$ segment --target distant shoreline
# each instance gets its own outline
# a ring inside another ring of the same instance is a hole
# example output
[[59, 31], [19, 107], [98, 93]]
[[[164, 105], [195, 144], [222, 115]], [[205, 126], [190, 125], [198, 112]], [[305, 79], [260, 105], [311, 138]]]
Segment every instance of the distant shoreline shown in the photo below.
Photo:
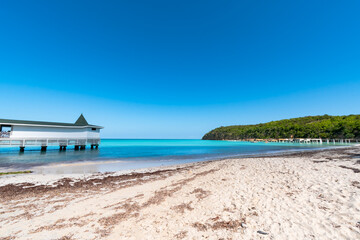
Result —
[[293, 141], [297, 142], [320, 141], [359, 142], [360, 140], [360, 115], [332, 116], [326, 114], [319, 116], [310, 116], [286, 119], [250, 125], [242, 125], [222, 126], [214, 129], [205, 134], [201, 139], [208, 140], [234, 140], [241, 139], [254, 141], [258, 140], [263, 141]]

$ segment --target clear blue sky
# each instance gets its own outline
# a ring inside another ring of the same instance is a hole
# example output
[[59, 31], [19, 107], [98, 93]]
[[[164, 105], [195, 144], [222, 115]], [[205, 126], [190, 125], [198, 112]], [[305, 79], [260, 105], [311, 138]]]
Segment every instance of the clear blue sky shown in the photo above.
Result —
[[105, 126], [102, 137], [135, 138], [198, 138], [211, 129], [222, 125], [258, 123], [292, 117], [324, 114], [339, 115], [360, 114], [360, 1], [253, 1], [186, 1], [70, 1], [69, 0], [20, 1], [0, 1], [0, 101], [1, 105], [0, 118], [73, 122], [82, 112], [89, 122]]

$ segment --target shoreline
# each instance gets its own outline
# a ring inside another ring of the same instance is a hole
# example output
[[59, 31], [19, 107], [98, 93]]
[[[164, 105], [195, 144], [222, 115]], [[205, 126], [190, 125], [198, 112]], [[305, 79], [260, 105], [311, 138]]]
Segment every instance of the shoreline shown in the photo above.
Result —
[[[179, 161], [132, 161], [114, 160], [69, 162], [51, 163], [24, 169], [22, 170], [31, 171], [32, 173], [13, 175], [4, 175], [0, 176], [0, 187], [10, 184], [19, 184], [52, 185], [64, 178], [76, 180], [90, 179], [95, 176], [116, 175], [114, 176], [138, 173], [148, 173], [177, 168], [177, 169], [185, 167], [194, 166], [200, 163], [204, 163], [234, 159], [259, 158], [265, 158], [295, 156], [299, 154], [316, 153], [329, 150], [340, 149], [351, 149], [360, 145], [356, 145], [352, 146], [335, 146], [319, 148], [282, 150], [268, 153], [258, 153], [229, 157], [221, 157], [207, 160], [183, 162]], [[8, 171], [16, 171], [20, 169], [16, 168], [0, 168], [1, 172]], [[130, 164], [122, 168], [119, 166], [127, 163]], [[104, 171], [98, 171], [102, 169]]]
[[[45, 186], [52, 188], [63, 184], [63, 181], [82, 182], [92, 181], [94, 179], [98, 179], [127, 176], [141, 174], [157, 174], [163, 172], [193, 168], [200, 166], [204, 166], [211, 163], [232, 160], [237, 160], [265, 158], [297, 157], [318, 154], [324, 152], [329, 152], [339, 150], [351, 150], [360, 148], [360, 144], [353, 146], [340, 146], [317, 149], [287, 150], [274, 153], [248, 155], [240, 157], [227, 158], [227, 157], [202, 161], [196, 161], [192, 162], [159, 166], [145, 167], [129, 169], [124, 169], [116, 171], [98, 172], [68, 173], [51, 173], [35, 172], [24, 174], [4, 175], [0, 176], [0, 190], [11, 186], [16, 186], [16, 188], [30, 187]], [[67, 168], [73, 168], [77, 166], [83, 166], [87, 167], [96, 166], [100, 166], [103, 164], [122, 163], [127, 161], [103, 161], [99, 162], [89, 161], [84, 162], [63, 163], [57, 164], [57, 163], [41, 166], [38, 168], [43, 168], [56, 169], [64, 167]], [[30, 172], [34, 170], [34, 168], [30, 168]]]
[[287, 154], [206, 161], [173, 166], [140, 169], [135, 171], [93, 174], [88, 176], [68, 177], [50, 180], [48, 175], [22, 183], [14, 178], [12, 183], [0, 186], [1, 197], [0, 202], [0, 223], [3, 227], [0, 231], [0, 237], [22, 239], [68, 239], [207, 239], [261, 239], [265, 237], [273, 239], [356, 239], [360, 237], [360, 228], [357, 224], [360, 219], [360, 146], [347, 147], [287, 153]]

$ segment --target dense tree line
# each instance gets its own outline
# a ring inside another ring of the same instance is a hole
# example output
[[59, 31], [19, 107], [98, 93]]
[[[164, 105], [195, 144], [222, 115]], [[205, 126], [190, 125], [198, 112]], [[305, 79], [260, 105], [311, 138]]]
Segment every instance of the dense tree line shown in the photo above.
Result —
[[352, 138], [360, 139], [360, 115], [336, 116], [322, 115], [324, 116], [309, 116], [305, 117], [288, 119], [253, 125], [240, 125], [221, 127], [214, 129], [203, 136], [203, 140], [234, 140], [254, 138], [263, 139], [294, 138], [303, 138], [346, 139], [354, 139]]

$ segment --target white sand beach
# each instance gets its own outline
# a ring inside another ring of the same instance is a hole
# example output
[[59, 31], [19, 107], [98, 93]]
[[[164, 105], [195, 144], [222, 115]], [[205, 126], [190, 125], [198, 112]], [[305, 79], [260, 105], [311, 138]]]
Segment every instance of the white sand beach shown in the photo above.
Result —
[[45, 175], [23, 175], [1, 178], [0, 223], [0, 239], [360, 239], [360, 146], [343, 149], [333, 149], [274, 156], [237, 159], [230, 159], [119, 173], [97, 174], [60, 179]]

